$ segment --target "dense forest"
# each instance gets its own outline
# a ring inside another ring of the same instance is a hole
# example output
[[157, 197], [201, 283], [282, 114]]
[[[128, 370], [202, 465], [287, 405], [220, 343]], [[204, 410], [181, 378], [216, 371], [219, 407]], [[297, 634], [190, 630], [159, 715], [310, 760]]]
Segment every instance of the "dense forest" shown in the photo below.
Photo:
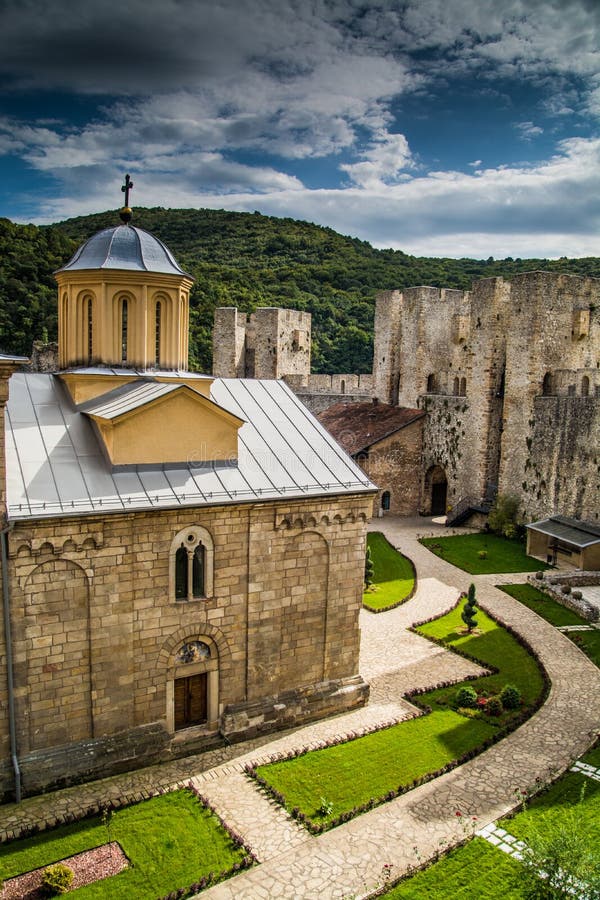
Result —
[[[307, 222], [219, 210], [171, 210], [157, 208], [135, 210], [133, 224], [152, 232], [170, 247], [183, 269], [196, 278], [191, 299], [190, 368], [208, 372], [211, 368], [211, 334], [214, 309], [218, 306], [235, 306], [249, 313], [257, 306], [288, 306], [313, 313], [313, 372], [366, 372], [371, 371], [374, 299], [378, 290], [421, 285], [468, 289], [476, 277], [506, 276], [538, 268], [600, 277], [600, 258], [550, 260], [528, 259], [483, 260], [415, 257], [394, 250], [376, 250], [368, 243]], [[52, 226], [17, 225], [0, 218], [0, 350], [28, 356], [33, 339], [55, 339], [57, 330], [55, 270], [66, 261], [82, 241], [102, 228], [118, 224], [116, 212], [74, 218]]]

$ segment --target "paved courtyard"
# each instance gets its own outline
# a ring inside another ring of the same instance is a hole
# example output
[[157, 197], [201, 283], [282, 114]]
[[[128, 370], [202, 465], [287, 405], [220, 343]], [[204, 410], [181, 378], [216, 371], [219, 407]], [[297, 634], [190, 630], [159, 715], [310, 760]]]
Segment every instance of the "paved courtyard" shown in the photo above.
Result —
[[[379, 616], [362, 611], [361, 672], [371, 684], [371, 700], [365, 709], [273, 736], [37, 798], [0, 810], [0, 829], [9, 834], [18, 822], [48, 822], [63, 810], [85, 809], [93, 798], [147, 795], [157, 788], [192, 781], [255, 852], [261, 864], [201, 894], [206, 900], [252, 898], [345, 898], [366, 896], [382, 882], [384, 866], [391, 866], [392, 877], [398, 877], [419, 859], [423, 861], [464, 838], [463, 822], [455, 811], [477, 817], [478, 828], [494, 821], [515, 806], [515, 790], [533, 790], [542, 781], [564, 770], [592, 744], [600, 724], [600, 672], [569, 639], [494, 586], [526, 579], [525, 575], [470, 576], [422, 548], [416, 536], [442, 530], [430, 520], [382, 519], [372, 524], [414, 561], [419, 578], [415, 597], [402, 606]], [[429, 686], [443, 680], [459, 680], [478, 667], [406, 630], [411, 624], [447, 611], [473, 580], [480, 605], [527, 638], [551, 676], [552, 688], [546, 704], [518, 730], [471, 762], [403, 796], [318, 837], [311, 836], [264, 796], [241, 774], [244, 765], [299, 746], [318, 746], [325, 740], [413, 716], [419, 712], [401, 696], [411, 688]]]

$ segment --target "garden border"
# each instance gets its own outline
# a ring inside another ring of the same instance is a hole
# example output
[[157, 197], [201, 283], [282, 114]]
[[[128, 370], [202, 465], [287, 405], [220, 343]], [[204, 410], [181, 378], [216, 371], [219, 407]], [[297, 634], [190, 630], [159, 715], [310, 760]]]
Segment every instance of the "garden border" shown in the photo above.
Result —
[[384, 607], [378, 609], [368, 606], [364, 600], [364, 590], [363, 597], [362, 607], [369, 612], [375, 614], [379, 614], [387, 612], [400, 606], [407, 602], [414, 597], [418, 587], [418, 577], [415, 565], [413, 560], [392, 543], [384, 533], [379, 531], [373, 531], [368, 533], [381, 534], [390, 546], [404, 558], [409, 562], [413, 573], [414, 583], [413, 587], [406, 597], [396, 602]]
[[[499, 618], [482, 607], [490, 619], [505, 629], [536, 661], [542, 677], [542, 690], [537, 701], [517, 715], [507, 724], [498, 728], [495, 734], [485, 739], [482, 743], [436, 770], [414, 779], [406, 785], [402, 785], [345, 812], [325, 823], [315, 821], [295, 807], [289, 813], [286, 807], [286, 798], [281, 792], [270, 786], [266, 779], [257, 772], [258, 767], [272, 763], [290, 761], [311, 752], [351, 742], [372, 733], [388, 729], [400, 722], [383, 723], [350, 736], [332, 738], [317, 748], [305, 747], [288, 752], [271, 755], [268, 763], [249, 763], [244, 766], [244, 773], [258, 784], [265, 794], [279, 804], [290, 817], [305, 826], [310, 835], [319, 835], [340, 825], [376, 807], [393, 800], [414, 789], [460, 766], [479, 755], [517, 729], [535, 714], [547, 700], [551, 686], [551, 681], [542, 662], [527, 640]], [[404, 694], [403, 698], [421, 710], [423, 715], [431, 714], [432, 708], [416, 699], [421, 695], [432, 691], [485, 677], [480, 675], [468, 675], [458, 681], [446, 681], [424, 688], [419, 688]], [[424, 638], [482, 667], [486, 664], [458, 648], [450, 647], [440, 639], [418, 633]], [[412, 624], [408, 630], [415, 631], [420, 626], [440, 619], [440, 614]], [[484, 666], [491, 675], [500, 671], [491, 666]], [[460, 596], [447, 613], [456, 608], [461, 600]]]

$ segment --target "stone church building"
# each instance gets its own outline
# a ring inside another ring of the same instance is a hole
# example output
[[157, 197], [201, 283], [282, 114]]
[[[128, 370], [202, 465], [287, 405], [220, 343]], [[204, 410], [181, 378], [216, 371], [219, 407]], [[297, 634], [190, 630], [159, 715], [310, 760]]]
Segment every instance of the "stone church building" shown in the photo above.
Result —
[[23, 360], [0, 356], [0, 397], [5, 408], [0, 435], [3, 528], [1, 534], [4, 625], [0, 639], [0, 794], [8, 798], [129, 769], [365, 704], [369, 688], [358, 674], [359, 630], [366, 524], [375, 488], [282, 381], [214, 378], [186, 372], [190, 278], [158, 239], [129, 223], [130, 209], [123, 209], [123, 223], [96, 234], [57, 272], [60, 370], [52, 374], [18, 372]]

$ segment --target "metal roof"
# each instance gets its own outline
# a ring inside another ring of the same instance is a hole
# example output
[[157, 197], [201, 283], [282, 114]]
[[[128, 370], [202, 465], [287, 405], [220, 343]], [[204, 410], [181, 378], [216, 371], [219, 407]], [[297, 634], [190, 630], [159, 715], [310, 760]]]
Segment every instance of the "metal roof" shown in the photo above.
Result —
[[99, 269], [132, 270], [172, 274], [192, 278], [180, 268], [171, 252], [160, 240], [150, 233], [129, 224], [122, 224], [98, 232], [81, 245], [70, 260], [56, 272]]
[[588, 523], [562, 516], [553, 516], [525, 526], [528, 528], [543, 533], [578, 547], [583, 548], [600, 542], [600, 528]]
[[171, 384], [148, 379], [146, 380], [139, 380], [122, 385], [97, 398], [92, 399], [78, 405], [78, 410], [94, 417], [106, 419], [113, 419], [132, 411], [174, 391], [183, 389], [186, 385], [180, 384]]
[[224, 467], [196, 465], [147, 467], [117, 472], [112, 470], [103, 453], [89, 418], [75, 406], [64, 384], [53, 374], [15, 374], [10, 381], [10, 397], [6, 409], [7, 515], [13, 520], [46, 517], [222, 504], [333, 495], [375, 491], [375, 487], [282, 381], [215, 379], [209, 399], [245, 421], [239, 432], [238, 464]]
[[189, 372], [182, 370], [165, 370], [156, 368], [146, 369], [141, 369], [125, 367], [91, 366], [85, 367], [74, 367], [61, 370], [61, 374], [71, 374], [99, 376], [135, 376], [147, 378], [148, 377], [159, 379], [166, 378], [178, 378], [187, 381], [192, 380], [198, 380], [213, 381], [215, 377], [198, 373]]

